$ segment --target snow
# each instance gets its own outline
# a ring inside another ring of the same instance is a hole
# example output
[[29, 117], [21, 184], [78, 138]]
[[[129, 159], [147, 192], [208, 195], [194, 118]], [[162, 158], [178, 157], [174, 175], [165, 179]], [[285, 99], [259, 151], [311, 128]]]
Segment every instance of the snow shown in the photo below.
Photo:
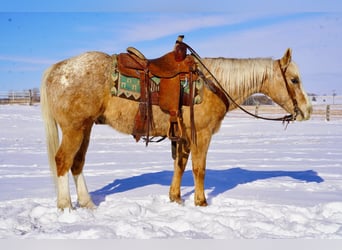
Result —
[[[137, 143], [129, 136], [121, 134], [106, 126], [94, 126], [84, 172], [88, 187], [97, 206], [96, 210], [78, 209], [62, 212], [57, 210], [55, 192], [47, 163], [43, 125], [39, 106], [0, 105], [0, 238], [7, 239], [175, 239], [342, 239], [342, 117], [335, 117], [327, 123], [324, 116], [314, 116], [310, 121], [290, 123], [285, 131], [281, 123], [252, 119], [238, 111], [230, 112], [222, 124], [221, 130], [213, 137], [207, 160], [206, 191], [209, 207], [195, 207], [193, 201], [194, 190], [190, 162], [184, 175], [182, 186], [183, 205], [171, 203], [168, 198], [168, 190], [172, 174], [172, 164], [169, 141], [165, 141], [145, 147], [144, 143]], [[73, 201], [76, 206], [75, 185], [70, 181]]]

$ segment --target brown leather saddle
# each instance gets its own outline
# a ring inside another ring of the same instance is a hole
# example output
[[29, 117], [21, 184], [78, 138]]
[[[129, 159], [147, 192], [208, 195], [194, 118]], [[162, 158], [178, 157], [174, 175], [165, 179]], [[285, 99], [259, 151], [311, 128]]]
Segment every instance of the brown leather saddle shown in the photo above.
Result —
[[[146, 143], [148, 143], [150, 131], [153, 127], [152, 104], [157, 105], [165, 112], [167, 112], [170, 116], [169, 130], [167, 136], [173, 141], [184, 139], [181, 106], [182, 108], [181, 87], [181, 81], [187, 81], [190, 89], [190, 99], [194, 98], [193, 87], [193, 82], [198, 78], [197, 73], [196, 64], [192, 56], [187, 54], [187, 47], [182, 41], [185, 36], [179, 36], [175, 45], [174, 50], [156, 59], [146, 59], [144, 55], [136, 49], [131, 47], [127, 49], [128, 53], [122, 53], [117, 56], [117, 66], [120, 74], [130, 77], [138, 78], [140, 81], [140, 94], [141, 94], [138, 112], [136, 113], [133, 135], [138, 142], [142, 135], [147, 137]], [[158, 97], [157, 99], [152, 96], [151, 87], [153, 83], [153, 77], [160, 78]], [[191, 118], [192, 128], [194, 131], [193, 104], [193, 100], [190, 100]]]

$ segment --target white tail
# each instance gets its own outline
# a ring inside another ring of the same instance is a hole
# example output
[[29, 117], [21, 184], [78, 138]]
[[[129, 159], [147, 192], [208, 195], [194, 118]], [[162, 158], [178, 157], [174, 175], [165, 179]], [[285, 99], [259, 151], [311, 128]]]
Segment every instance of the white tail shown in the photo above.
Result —
[[47, 97], [46, 82], [48, 77], [51, 70], [51, 67], [44, 72], [40, 91], [41, 99], [41, 104], [42, 114], [44, 122], [45, 127], [46, 139], [48, 155], [49, 164], [52, 176], [53, 176], [56, 185], [57, 177], [57, 169], [55, 160], [55, 156], [57, 152], [59, 145], [59, 137], [57, 124], [51, 113]]

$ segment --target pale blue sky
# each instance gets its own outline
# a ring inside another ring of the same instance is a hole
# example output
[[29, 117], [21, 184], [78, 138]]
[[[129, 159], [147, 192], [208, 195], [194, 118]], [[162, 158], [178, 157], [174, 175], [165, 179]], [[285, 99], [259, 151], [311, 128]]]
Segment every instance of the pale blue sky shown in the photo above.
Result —
[[128, 46], [135, 46], [150, 58], [157, 57], [171, 50], [178, 35], [184, 33], [186, 42], [194, 48], [202, 57], [269, 57], [280, 58], [288, 47], [293, 48], [293, 58], [299, 66], [305, 89], [309, 92], [320, 94], [331, 94], [333, 90], [342, 96], [342, 1], [313, 0], [263, 1], [241, 1], [213, 0], [209, 1], [191, 0], [178, 0], [168, 1], [152, 0], [148, 1], [80, 0], [69, 1], [63, 0], [55, 1], [33, 0], [8, 0], [0, 3], [0, 91], [19, 90], [39, 87], [42, 73], [51, 64], [86, 51], [95, 50], [111, 54], [123, 52]]

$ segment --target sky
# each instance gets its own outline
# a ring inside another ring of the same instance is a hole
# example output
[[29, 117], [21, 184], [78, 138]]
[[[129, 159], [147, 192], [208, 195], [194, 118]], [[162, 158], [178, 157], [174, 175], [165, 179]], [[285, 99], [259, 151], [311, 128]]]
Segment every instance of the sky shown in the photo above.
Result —
[[249, 0], [234, 1], [228, 0], [187, 0], [160, 1], [156, 0], [127, 0], [123, 1], [101, 0], [46, 1], [42, 0], [0, 0], [0, 92], [6, 91], [39, 88], [42, 74], [50, 65], [87, 51], [100, 51], [110, 54], [122, 53], [129, 46], [134, 46], [144, 53], [147, 58], [156, 58], [172, 50], [178, 34], [186, 35], [184, 41], [194, 48], [201, 57], [221, 57], [244, 58], [265, 57], [280, 58], [287, 48], [292, 48], [294, 61], [298, 64], [305, 90], [310, 93], [331, 95], [333, 92], [342, 96], [342, 0], [289, 0], [285, 1]]

